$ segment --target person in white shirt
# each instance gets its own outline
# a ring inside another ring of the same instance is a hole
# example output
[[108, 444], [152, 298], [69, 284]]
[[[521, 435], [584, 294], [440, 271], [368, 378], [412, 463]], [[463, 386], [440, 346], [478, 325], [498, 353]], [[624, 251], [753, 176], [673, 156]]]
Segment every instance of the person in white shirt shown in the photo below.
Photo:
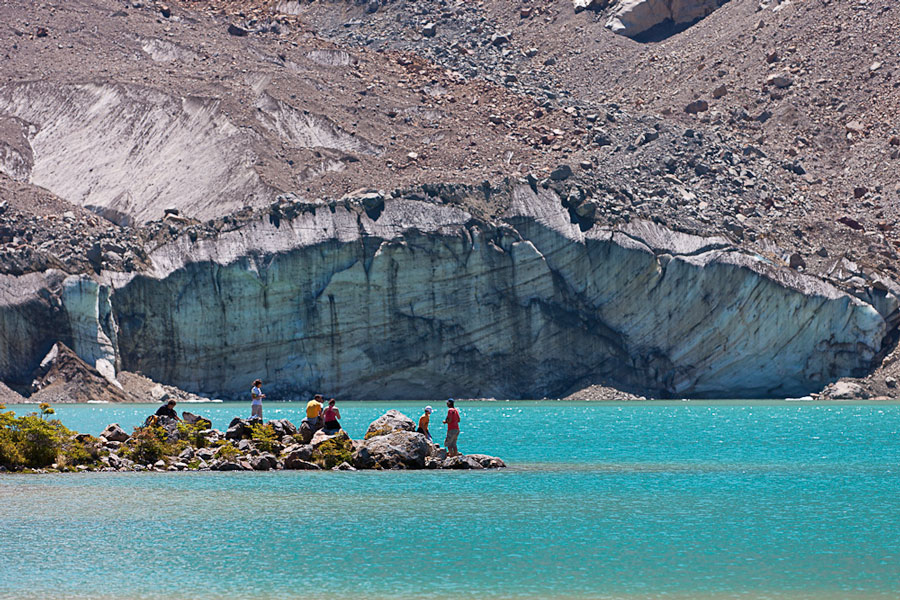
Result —
[[259, 379], [254, 381], [251, 391], [251, 419], [256, 418], [262, 419], [262, 399], [266, 396], [261, 391], [260, 387], [263, 382]]

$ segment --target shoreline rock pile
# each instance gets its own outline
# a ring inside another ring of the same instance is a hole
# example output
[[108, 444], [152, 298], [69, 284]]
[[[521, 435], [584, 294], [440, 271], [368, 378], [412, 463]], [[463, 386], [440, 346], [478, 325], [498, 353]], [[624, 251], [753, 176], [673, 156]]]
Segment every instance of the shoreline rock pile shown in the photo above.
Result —
[[210, 420], [185, 412], [183, 422], [163, 417], [139, 427], [130, 435], [117, 424], [110, 424], [97, 439], [82, 433], [77, 436], [96, 462], [65, 469], [55, 462], [48, 470], [105, 471], [257, 471], [280, 470], [333, 470], [486, 469], [505, 468], [505, 463], [500, 458], [479, 454], [448, 457], [446, 450], [431, 442], [422, 434], [415, 432], [413, 420], [392, 409], [371, 424], [364, 439], [354, 441], [343, 429], [330, 435], [320, 430], [311, 433], [305, 423], [299, 428], [286, 419], [268, 421], [234, 418], [225, 432], [211, 428]]

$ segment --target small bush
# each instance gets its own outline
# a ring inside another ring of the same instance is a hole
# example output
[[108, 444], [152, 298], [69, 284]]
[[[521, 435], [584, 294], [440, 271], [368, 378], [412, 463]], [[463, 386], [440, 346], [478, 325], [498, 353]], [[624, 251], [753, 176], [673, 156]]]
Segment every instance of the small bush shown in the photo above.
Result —
[[178, 423], [177, 427], [178, 437], [197, 449], [206, 447], [207, 442], [206, 438], [201, 435], [201, 432], [205, 430], [206, 421], [201, 420], [198, 424], [189, 424], [182, 421]]
[[230, 444], [226, 443], [220, 447], [216, 454], [220, 459], [231, 462], [236, 461], [240, 454], [236, 447]]
[[144, 427], [136, 427], [132, 436], [120, 450], [119, 455], [142, 464], [153, 464], [164, 457], [175, 453], [176, 446], [167, 440], [167, 432], [160, 426], [146, 426]]
[[265, 452], [274, 452], [278, 442], [274, 428], [271, 424], [251, 424], [251, 437], [257, 448]]
[[338, 465], [344, 462], [350, 462], [352, 458], [352, 444], [348, 437], [344, 436], [337, 436], [325, 442], [324, 442], [317, 447], [313, 454], [313, 460], [328, 469]]

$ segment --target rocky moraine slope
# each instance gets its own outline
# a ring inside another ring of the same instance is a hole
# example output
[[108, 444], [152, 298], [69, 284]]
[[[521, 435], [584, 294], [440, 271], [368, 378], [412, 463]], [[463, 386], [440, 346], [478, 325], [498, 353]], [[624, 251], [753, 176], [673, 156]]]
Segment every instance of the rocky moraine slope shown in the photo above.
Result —
[[[844, 31], [854, 31], [858, 9], [819, 2], [449, 2], [145, 1], [84, 0], [28, 6], [0, 0], [4, 62], [0, 74], [0, 374], [9, 396], [33, 394], [76, 371], [83, 380], [106, 382], [109, 400], [139, 399], [156, 382], [205, 396], [241, 397], [254, 377], [264, 378], [275, 396], [295, 398], [323, 389], [345, 398], [552, 397], [597, 385], [658, 397], [784, 397], [818, 392], [840, 378], [857, 378], [850, 395], [885, 395], [895, 388], [898, 311], [896, 208], [895, 132], [863, 100], [890, 106], [897, 94], [888, 77], [898, 57], [887, 36], [862, 85], [852, 85], [856, 73], [834, 74], [827, 85], [860, 112], [841, 132], [812, 91], [837, 35], [805, 36], [825, 10], [843, 14]], [[878, 30], [894, 31], [900, 14], [888, 7], [869, 14]], [[832, 60], [843, 65], [859, 59], [859, 49]]]

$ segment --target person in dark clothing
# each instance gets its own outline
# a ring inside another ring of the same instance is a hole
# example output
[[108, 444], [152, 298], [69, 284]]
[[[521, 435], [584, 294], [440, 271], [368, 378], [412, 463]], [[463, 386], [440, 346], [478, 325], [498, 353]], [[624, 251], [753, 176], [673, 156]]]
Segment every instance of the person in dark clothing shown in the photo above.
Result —
[[156, 412], [155, 415], [159, 417], [163, 416], [173, 418], [179, 421], [181, 420], [174, 409], [176, 402], [175, 400], [169, 400], [167, 404], [159, 407]]

